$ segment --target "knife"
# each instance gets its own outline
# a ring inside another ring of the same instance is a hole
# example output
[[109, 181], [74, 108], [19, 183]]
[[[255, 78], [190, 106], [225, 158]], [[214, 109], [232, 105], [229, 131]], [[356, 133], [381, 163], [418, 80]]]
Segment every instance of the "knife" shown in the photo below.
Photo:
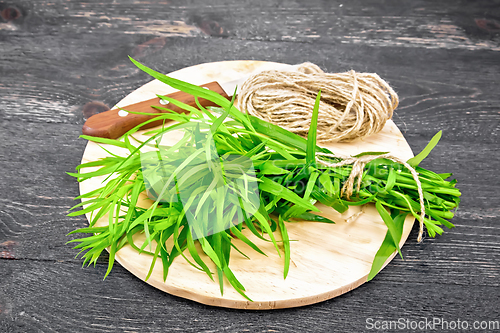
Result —
[[[154, 106], [166, 108], [179, 113], [185, 113], [186, 111], [157, 97], [151, 99], [126, 106], [99, 113], [89, 117], [83, 126], [82, 131], [83, 135], [106, 138], [115, 139], [120, 137], [128, 131], [146, 121], [155, 118], [155, 116], [131, 113], [126, 111], [149, 113], [162, 113]], [[225, 82], [211, 82], [200, 86], [213, 91], [228, 99], [233, 95], [237, 90], [249, 77], [271, 68], [264, 69], [259, 69], [249, 74], [233, 80]], [[180, 91], [166, 95], [169, 97], [189, 105], [197, 108], [195, 97], [187, 93]], [[276, 64], [270, 69], [277, 70], [293, 70], [295, 66], [283, 64]], [[199, 98], [198, 102], [204, 107], [213, 106], [218, 106], [209, 100]], [[143, 129], [154, 127], [162, 124], [164, 120], [153, 121], [140, 128]]]

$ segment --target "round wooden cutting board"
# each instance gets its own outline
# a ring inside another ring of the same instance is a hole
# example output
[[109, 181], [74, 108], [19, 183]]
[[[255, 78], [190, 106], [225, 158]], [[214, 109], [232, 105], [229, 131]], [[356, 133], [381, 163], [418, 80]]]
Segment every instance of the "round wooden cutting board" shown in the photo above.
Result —
[[[286, 223], [291, 243], [291, 262], [288, 277], [283, 279], [284, 256], [280, 257], [270, 242], [263, 242], [245, 228], [243, 233], [262, 249], [268, 256], [259, 254], [239, 240], [235, 240], [236, 246], [251, 258], [246, 258], [235, 251], [231, 252], [230, 266], [238, 280], [243, 284], [253, 302], [248, 301], [235, 291], [229, 284], [225, 282], [223, 295], [221, 295], [218, 282], [213, 281], [203, 272], [196, 270], [181, 257], [176, 258], [169, 271], [167, 281], [163, 282], [161, 262], [157, 262], [153, 272], [147, 283], [168, 293], [209, 305], [246, 309], [272, 309], [302, 306], [323, 301], [345, 293], [366, 282], [373, 259], [385, 236], [387, 228], [372, 204], [361, 207], [354, 206], [341, 215], [327, 206], [319, 206], [323, 215], [335, 220], [336, 224], [309, 222]], [[226, 61], [197, 65], [174, 72], [169, 75], [198, 85], [214, 81], [230, 81], [249, 74], [257, 69], [271, 69], [277, 63], [254, 61]], [[414, 154], [395, 124], [389, 119], [382, 132], [352, 143], [324, 145], [333, 151], [347, 155], [353, 155], [365, 151], [387, 151], [403, 159], [411, 158]], [[145, 281], [152, 259], [150, 255], [138, 253], [128, 245], [116, 253], [116, 261], [139, 278]], [[158, 94], [167, 94], [175, 91], [171, 88], [155, 79], [134, 91], [116, 105], [123, 106], [153, 98]], [[89, 142], [83, 156], [82, 163], [96, 160], [108, 154], [95, 142]], [[80, 182], [80, 193], [86, 193], [102, 186], [103, 177]], [[405, 222], [400, 246], [404, 244], [411, 230], [414, 220], [411, 216]], [[113, 146], [102, 145], [114, 152], [122, 155], [128, 152]], [[349, 217], [357, 213], [361, 208], [363, 213], [353, 221], [348, 222]], [[207, 257], [202, 257], [209, 267], [215, 272], [215, 267]], [[102, 226], [108, 224], [108, 217], [104, 216], [99, 222]], [[143, 205], [151, 204], [145, 195]], [[142, 242], [139, 235], [136, 243]]]

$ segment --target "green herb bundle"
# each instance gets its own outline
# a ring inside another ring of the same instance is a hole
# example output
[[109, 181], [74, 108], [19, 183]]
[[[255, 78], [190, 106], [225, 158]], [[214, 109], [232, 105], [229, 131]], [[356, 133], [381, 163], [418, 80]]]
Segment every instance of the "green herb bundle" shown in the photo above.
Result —
[[[113, 267], [115, 253], [126, 244], [153, 257], [148, 279], [158, 259], [162, 262], [164, 280], [174, 259], [180, 255], [194, 267], [205, 272], [213, 281], [214, 275], [200, 255], [198, 248], [216, 265], [216, 274], [222, 294], [224, 278], [246, 299], [245, 289], [232, 272], [230, 266], [231, 251], [241, 252], [232, 241], [237, 238], [261, 254], [266, 254], [241, 231], [246, 228], [259, 238], [272, 243], [278, 253], [284, 252], [284, 278], [286, 278], [292, 255], [286, 225], [292, 219], [329, 223], [335, 222], [313, 213], [320, 210], [313, 204], [320, 202], [342, 213], [350, 206], [373, 203], [389, 230], [375, 258], [368, 279], [372, 279], [394, 251], [398, 251], [405, 219], [408, 213], [421, 220], [418, 185], [410, 171], [402, 164], [383, 158], [376, 158], [366, 164], [358, 183], [347, 198], [342, 189], [352, 170], [352, 165], [330, 166], [343, 161], [328, 150], [316, 145], [316, 130], [320, 93], [317, 98], [308, 138], [304, 139], [277, 126], [241, 112], [229, 101], [216, 93], [161, 74], [131, 59], [141, 69], [155, 78], [177, 89], [218, 104], [220, 108], [205, 109], [201, 105], [196, 109], [165, 96], [160, 97], [187, 110], [188, 114], [178, 114], [166, 110], [153, 120], [164, 119], [164, 126], [149, 132], [148, 140], [141, 141], [134, 137], [140, 126], [129, 131], [119, 140], [82, 136], [86, 139], [123, 148], [130, 152], [127, 156], [114, 155], [77, 166], [77, 173], [68, 173], [81, 181], [96, 177], [107, 176], [107, 182], [100, 188], [76, 197], [85, 201], [72, 208], [85, 207], [68, 214], [72, 216], [93, 212], [89, 227], [78, 229], [71, 233], [89, 233], [93, 235], [69, 241], [77, 242], [85, 264], [95, 263], [104, 249], [109, 249], [109, 263], [106, 277]], [[460, 192], [455, 187], [456, 181], [446, 181], [452, 174], [438, 174], [417, 166], [439, 141], [440, 132], [421, 153], [406, 162], [417, 171], [424, 200], [424, 223], [430, 236], [443, 233], [442, 225], [451, 228], [452, 210], [458, 207]], [[161, 136], [180, 129], [185, 135], [173, 146], [162, 145]], [[139, 196], [144, 190], [155, 201], [148, 209], [138, 205]], [[147, 240], [142, 244], [135, 244], [133, 238], [136, 233], [143, 233]], [[96, 227], [96, 221], [109, 214], [109, 225]], [[166, 242], [173, 239], [173, 246], [167, 249]], [[99, 168], [95, 171], [82, 172], [89, 167]], [[281, 234], [277, 241], [275, 233]], [[192, 260], [185, 255], [187, 250]], [[144, 152], [146, 147], [153, 151]], [[158, 246], [152, 247], [154, 241]]]

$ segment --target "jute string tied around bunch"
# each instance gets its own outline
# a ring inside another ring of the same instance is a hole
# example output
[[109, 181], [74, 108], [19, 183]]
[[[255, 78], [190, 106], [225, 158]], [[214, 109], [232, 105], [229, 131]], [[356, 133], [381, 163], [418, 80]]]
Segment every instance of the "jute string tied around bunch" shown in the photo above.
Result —
[[[397, 94], [389, 85], [376, 74], [351, 71], [344, 73], [325, 73], [317, 65], [307, 62], [296, 66], [292, 71], [271, 70], [262, 72], [251, 77], [243, 84], [238, 95], [238, 107], [252, 115], [282, 127], [301, 136], [306, 137], [310, 127], [313, 110], [318, 92], [322, 91], [317, 124], [317, 142], [347, 142], [362, 138], [381, 131], [387, 120], [392, 118], [393, 112], [399, 102]], [[372, 160], [379, 158], [385, 158], [404, 165], [411, 173], [417, 185], [419, 196], [420, 209], [418, 242], [422, 241], [425, 212], [423, 193], [416, 170], [399, 158], [390, 154], [382, 155], [364, 155], [360, 157], [345, 156], [341, 162], [332, 164], [317, 158], [318, 162], [333, 167], [351, 164], [353, 165], [350, 175], [342, 188], [342, 194], [349, 198], [353, 192], [355, 181], [359, 190], [365, 165]], [[328, 154], [317, 153], [317, 157], [323, 156], [336, 157]]]
[[[416, 183], [419, 196], [420, 213], [418, 221], [419, 221], [419, 233], [417, 238], [417, 242], [421, 242], [423, 237], [424, 224], [425, 210], [423, 192], [417, 171], [405, 161], [389, 153], [378, 155], [364, 155], [359, 157], [343, 156], [317, 152], [316, 155], [316, 160], [323, 165], [330, 167], [338, 167], [352, 164], [352, 168], [349, 177], [345, 182], [341, 190], [341, 195], [345, 195], [348, 200], [353, 194], [355, 183], [358, 191], [360, 189], [364, 170], [367, 163], [379, 158], [384, 158], [403, 165], [409, 170]], [[337, 163], [330, 163], [320, 159], [321, 156], [339, 158], [343, 160]]]

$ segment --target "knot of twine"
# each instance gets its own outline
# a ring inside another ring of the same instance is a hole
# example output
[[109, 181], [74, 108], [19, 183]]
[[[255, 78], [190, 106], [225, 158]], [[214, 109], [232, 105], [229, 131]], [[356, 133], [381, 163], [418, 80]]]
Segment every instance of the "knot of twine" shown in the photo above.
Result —
[[419, 233], [417, 238], [417, 242], [421, 242], [423, 238], [425, 210], [423, 192], [417, 171], [405, 161], [389, 153], [378, 155], [365, 155], [358, 157], [342, 156], [318, 152], [317, 151], [316, 156], [322, 156], [343, 159], [339, 162], [333, 164], [317, 158], [317, 161], [322, 164], [329, 167], [337, 167], [352, 164], [352, 168], [349, 177], [345, 182], [341, 190], [341, 195], [345, 195], [348, 200], [353, 193], [355, 184], [358, 191], [360, 189], [365, 165], [371, 161], [380, 158], [384, 158], [403, 165], [409, 170], [413, 178], [416, 183], [419, 196], [420, 212], [419, 219]]
[[384, 126], [387, 120], [392, 118], [393, 111], [398, 105], [398, 96], [390, 86], [376, 74], [351, 71], [344, 73], [325, 73], [317, 65], [307, 62], [296, 66], [297, 71], [282, 71], [274, 70], [264, 71], [251, 77], [245, 81], [238, 94], [238, 107], [252, 115], [280, 126], [292, 132], [305, 137], [309, 130], [317, 93], [321, 90], [317, 130], [317, 142], [347, 142], [379, 132]]

